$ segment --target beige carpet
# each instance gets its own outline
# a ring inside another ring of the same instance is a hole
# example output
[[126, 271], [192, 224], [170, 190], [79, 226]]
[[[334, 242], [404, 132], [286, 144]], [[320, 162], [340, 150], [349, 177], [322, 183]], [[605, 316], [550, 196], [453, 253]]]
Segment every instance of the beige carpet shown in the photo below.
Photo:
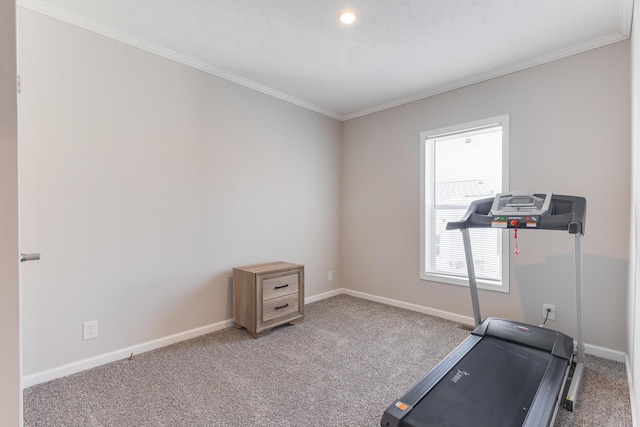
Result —
[[[47, 426], [294, 426], [378, 426], [385, 408], [405, 392], [469, 334], [457, 323], [348, 296], [342, 295], [306, 305], [305, 321], [299, 325], [277, 328], [265, 337], [255, 340], [244, 331], [231, 328], [140, 355], [26, 389], [24, 393], [24, 418], [26, 427]], [[623, 364], [588, 356], [580, 398], [573, 413], [560, 409], [556, 426], [632, 426], [626, 371]]]

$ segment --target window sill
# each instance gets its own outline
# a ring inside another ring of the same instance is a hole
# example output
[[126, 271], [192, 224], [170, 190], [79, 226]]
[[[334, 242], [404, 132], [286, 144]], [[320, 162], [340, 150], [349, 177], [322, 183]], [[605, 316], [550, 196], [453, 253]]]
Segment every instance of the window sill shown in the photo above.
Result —
[[[436, 274], [421, 273], [420, 279], [426, 281], [450, 284], [458, 286], [469, 287], [468, 279], [455, 276], [451, 276]], [[509, 293], [509, 287], [508, 283], [499, 283], [492, 281], [477, 279], [477, 288], [479, 289], [502, 293]]]

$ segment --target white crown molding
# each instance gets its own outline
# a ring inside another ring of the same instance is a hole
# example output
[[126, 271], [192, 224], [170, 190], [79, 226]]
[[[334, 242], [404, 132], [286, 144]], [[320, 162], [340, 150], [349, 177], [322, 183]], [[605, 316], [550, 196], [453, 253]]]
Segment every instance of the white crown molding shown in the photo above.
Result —
[[135, 47], [215, 76], [249, 88], [304, 108], [338, 120], [342, 120], [342, 115], [252, 81], [177, 52], [165, 48], [80, 16], [50, 5], [38, 0], [18, 0], [18, 6], [35, 11], [107, 37]]
[[18, 6], [33, 10], [71, 24], [116, 40], [199, 70], [301, 107], [338, 120], [345, 121], [357, 118], [420, 100], [433, 96], [539, 65], [627, 39], [631, 33], [634, 0], [620, 0], [619, 32], [588, 42], [496, 69], [448, 84], [437, 87], [406, 97], [401, 98], [375, 106], [343, 115], [326, 109], [218, 68], [174, 51], [162, 47], [50, 5], [40, 0], [18, 0]]
[[346, 121], [378, 112], [447, 92], [509, 74], [529, 68], [601, 47], [614, 43], [628, 39], [630, 34], [630, 25], [631, 19], [627, 18], [629, 30], [626, 34], [622, 32], [613, 34], [594, 40], [564, 49], [496, 69], [448, 84], [433, 88], [423, 92], [359, 111], [343, 115], [341, 120]]

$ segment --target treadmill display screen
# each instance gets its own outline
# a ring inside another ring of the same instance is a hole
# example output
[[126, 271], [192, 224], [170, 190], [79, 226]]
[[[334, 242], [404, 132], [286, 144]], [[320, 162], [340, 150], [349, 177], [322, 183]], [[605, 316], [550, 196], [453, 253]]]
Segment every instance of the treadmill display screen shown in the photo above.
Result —
[[524, 197], [512, 197], [508, 202], [508, 206], [529, 206], [534, 204], [535, 201], [536, 200], [530, 197], [522, 198]]
[[517, 228], [521, 227], [534, 228], [538, 227], [540, 218], [548, 213], [552, 194], [541, 192], [532, 193], [522, 192], [516, 192], [512, 193], [502, 193], [496, 195], [492, 204], [491, 209], [492, 220], [491, 227], [496, 228]]

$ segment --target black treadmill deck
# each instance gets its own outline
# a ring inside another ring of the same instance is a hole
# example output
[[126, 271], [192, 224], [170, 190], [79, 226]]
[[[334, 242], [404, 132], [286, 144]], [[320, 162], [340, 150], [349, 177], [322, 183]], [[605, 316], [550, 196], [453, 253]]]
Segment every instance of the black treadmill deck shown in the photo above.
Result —
[[554, 356], [547, 352], [522, 346], [490, 337], [485, 337], [474, 348], [473, 357], [466, 356], [446, 374], [407, 416], [402, 419], [400, 425], [409, 427], [430, 426], [446, 427], [451, 426], [518, 426], [523, 424], [543, 376], [550, 361]]
[[430, 426], [447, 427], [475, 427], [518, 426], [537, 427], [551, 425], [572, 357], [573, 339], [557, 331], [502, 319], [489, 318], [476, 328], [469, 337], [455, 349], [407, 393], [387, 408], [381, 420], [381, 427], [426, 427]]

